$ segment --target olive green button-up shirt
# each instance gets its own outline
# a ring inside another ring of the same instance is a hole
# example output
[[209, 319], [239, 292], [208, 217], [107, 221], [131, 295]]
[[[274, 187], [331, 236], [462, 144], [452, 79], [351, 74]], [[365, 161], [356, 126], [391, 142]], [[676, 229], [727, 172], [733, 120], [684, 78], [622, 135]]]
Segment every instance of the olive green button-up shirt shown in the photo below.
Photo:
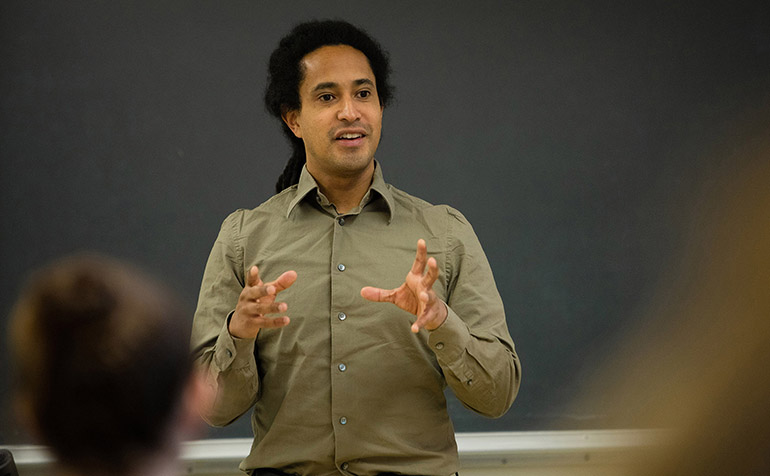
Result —
[[[521, 367], [506, 325], [502, 303], [487, 260], [471, 227], [462, 214], [448, 206], [434, 206], [386, 184], [377, 163], [372, 185], [359, 207], [341, 216], [321, 193], [311, 175], [304, 169], [298, 184], [279, 193], [255, 209], [235, 211], [224, 220], [205, 269], [193, 327], [192, 344], [200, 363], [207, 367], [217, 387], [216, 405], [207, 419], [213, 425], [226, 425], [252, 408], [254, 440], [250, 453], [241, 464], [241, 470], [268, 467], [302, 475], [373, 475], [385, 472], [421, 475], [448, 475], [457, 471], [457, 449], [443, 391], [447, 384], [467, 407], [492, 418], [506, 413], [518, 391]], [[391, 304], [368, 302], [359, 293], [367, 285], [388, 289], [400, 286], [412, 265], [420, 237], [427, 241], [428, 254], [438, 260], [439, 276], [433, 289], [448, 306], [448, 318], [437, 330], [412, 333], [409, 329], [415, 317]], [[287, 302], [291, 324], [281, 329], [261, 329], [256, 339], [236, 339], [229, 334], [227, 324], [252, 265], [257, 265], [264, 282], [276, 279], [283, 271], [296, 270], [296, 284], [279, 294], [278, 300]]]

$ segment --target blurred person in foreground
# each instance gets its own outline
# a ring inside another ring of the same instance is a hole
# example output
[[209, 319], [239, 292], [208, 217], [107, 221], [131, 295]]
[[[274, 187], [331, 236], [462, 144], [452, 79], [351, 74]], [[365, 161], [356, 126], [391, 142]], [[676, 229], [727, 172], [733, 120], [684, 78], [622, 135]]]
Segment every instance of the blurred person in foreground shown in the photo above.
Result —
[[671, 279], [662, 284], [656, 298], [643, 313], [648, 323], [622, 343], [611, 366], [600, 373], [587, 397], [588, 401], [600, 399], [609, 410], [633, 427], [667, 429], [658, 445], [642, 450], [629, 459], [625, 474], [667, 476], [723, 475], [736, 476], [770, 474], [770, 346], [770, 138], [769, 134], [759, 141], [746, 141], [750, 145], [739, 148], [724, 163], [733, 171], [705, 184], [701, 199], [690, 210], [686, 222], [689, 226], [683, 256], [674, 264]]
[[118, 261], [98, 255], [76, 255], [58, 261], [39, 271], [31, 277], [13, 311], [10, 338], [15, 380], [15, 401], [18, 417], [36, 439], [49, 447], [56, 459], [56, 472], [65, 475], [169, 475], [181, 473], [177, 460], [181, 441], [197, 435], [202, 423], [199, 413], [207, 403], [205, 381], [194, 372], [188, 346], [189, 316], [166, 289], [139, 272]]

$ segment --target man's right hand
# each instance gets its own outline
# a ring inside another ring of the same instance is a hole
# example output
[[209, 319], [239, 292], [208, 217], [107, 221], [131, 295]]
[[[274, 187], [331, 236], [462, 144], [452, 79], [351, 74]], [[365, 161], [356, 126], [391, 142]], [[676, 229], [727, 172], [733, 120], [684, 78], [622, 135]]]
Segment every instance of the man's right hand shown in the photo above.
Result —
[[295, 281], [298, 274], [294, 271], [286, 271], [274, 281], [267, 283], [263, 283], [259, 276], [258, 268], [254, 265], [249, 271], [244, 289], [241, 293], [234, 313], [231, 318], [228, 328], [229, 332], [234, 338], [251, 339], [255, 338], [261, 328], [276, 328], [283, 327], [289, 324], [290, 320], [288, 316], [274, 317], [266, 317], [267, 314], [285, 313], [288, 308], [287, 303], [275, 301], [277, 293], [289, 288]]

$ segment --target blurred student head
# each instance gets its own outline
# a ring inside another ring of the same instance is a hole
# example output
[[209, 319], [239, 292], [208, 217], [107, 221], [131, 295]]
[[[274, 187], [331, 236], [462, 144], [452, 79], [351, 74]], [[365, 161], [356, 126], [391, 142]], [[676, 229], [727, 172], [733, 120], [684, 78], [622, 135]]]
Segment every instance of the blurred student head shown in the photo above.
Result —
[[599, 375], [588, 398], [601, 399], [611, 413], [625, 413], [624, 421], [628, 426], [671, 429], [664, 443], [630, 461], [628, 474], [667, 476], [722, 475], [757, 475], [770, 473], [770, 373], [770, 178], [770, 136], [764, 135], [726, 155], [723, 173], [709, 182], [687, 213], [688, 237], [668, 279], [661, 285], [656, 297], [642, 314], [643, 326], [617, 349], [615, 362]]
[[63, 474], [162, 474], [175, 472], [179, 441], [193, 436], [199, 425], [198, 407], [205, 402], [205, 388], [193, 371], [188, 347], [189, 317], [166, 289], [148, 277], [124, 264], [104, 256], [78, 255], [59, 260], [34, 274], [24, 289], [13, 311], [10, 338], [16, 382], [16, 399], [19, 416], [34, 436], [51, 449]]

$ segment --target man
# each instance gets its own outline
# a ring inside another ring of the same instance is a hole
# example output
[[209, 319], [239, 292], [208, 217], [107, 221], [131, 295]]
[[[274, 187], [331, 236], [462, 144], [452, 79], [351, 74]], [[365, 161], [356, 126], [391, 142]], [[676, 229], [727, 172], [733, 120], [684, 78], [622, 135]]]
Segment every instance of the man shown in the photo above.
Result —
[[254, 446], [240, 468], [252, 474], [349, 475], [403, 474], [447, 476], [457, 471], [457, 448], [442, 389], [448, 384], [465, 405], [482, 414], [496, 418], [506, 412], [519, 389], [520, 367], [505, 321], [502, 304], [481, 246], [465, 218], [451, 207], [431, 205], [386, 184], [374, 155], [379, 142], [383, 109], [390, 98], [387, 57], [377, 43], [360, 30], [344, 22], [329, 21], [300, 24], [281, 43], [271, 57], [266, 102], [269, 110], [282, 120], [295, 152], [278, 182], [278, 194], [255, 209], [234, 211], [224, 222], [206, 266], [191, 341], [218, 390], [217, 402], [207, 420], [213, 425], [226, 425], [253, 407]]

